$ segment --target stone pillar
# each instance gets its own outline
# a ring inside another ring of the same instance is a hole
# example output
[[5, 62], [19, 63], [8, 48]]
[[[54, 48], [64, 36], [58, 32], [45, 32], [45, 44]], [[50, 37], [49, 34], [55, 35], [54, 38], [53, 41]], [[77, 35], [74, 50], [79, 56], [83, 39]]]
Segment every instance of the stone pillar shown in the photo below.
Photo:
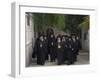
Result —
[[25, 31], [25, 36], [26, 34], [25, 39], [25, 44], [26, 52], [25, 50], [26, 59], [25, 57], [26, 61], [26, 66], [29, 66], [32, 60], [32, 53], [33, 51], [32, 46], [34, 38], [34, 28], [32, 27], [34, 27], [32, 18], [32, 14], [30, 13], [26, 13], [25, 18], [25, 28], [26, 26]]

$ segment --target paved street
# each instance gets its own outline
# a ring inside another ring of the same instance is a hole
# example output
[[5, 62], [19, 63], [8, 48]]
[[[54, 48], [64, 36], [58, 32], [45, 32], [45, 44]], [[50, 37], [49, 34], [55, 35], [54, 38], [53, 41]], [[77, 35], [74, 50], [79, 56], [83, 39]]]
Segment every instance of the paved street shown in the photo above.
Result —
[[[80, 52], [77, 58], [77, 61], [72, 65], [80, 65], [89, 64], [89, 56], [87, 52]], [[57, 61], [55, 62], [46, 61], [44, 66], [52, 66], [57, 65]], [[35, 59], [31, 65], [30, 63], [30, 67], [33, 67], [40, 66], [42, 65], [37, 65]], [[67, 64], [62, 64], [65, 65]], [[65, 63], [66, 63], [66, 62], [65, 61]]]

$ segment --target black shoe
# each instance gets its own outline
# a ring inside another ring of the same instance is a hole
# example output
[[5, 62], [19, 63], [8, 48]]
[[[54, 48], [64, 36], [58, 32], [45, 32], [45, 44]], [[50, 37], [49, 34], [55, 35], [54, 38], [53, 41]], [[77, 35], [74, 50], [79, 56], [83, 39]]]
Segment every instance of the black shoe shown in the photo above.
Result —
[[58, 63], [58, 65], [61, 65], [61, 63]]
[[72, 63], [68, 62], [67, 65], [70, 65]]
[[74, 64], [74, 62], [71, 62], [71, 64]]

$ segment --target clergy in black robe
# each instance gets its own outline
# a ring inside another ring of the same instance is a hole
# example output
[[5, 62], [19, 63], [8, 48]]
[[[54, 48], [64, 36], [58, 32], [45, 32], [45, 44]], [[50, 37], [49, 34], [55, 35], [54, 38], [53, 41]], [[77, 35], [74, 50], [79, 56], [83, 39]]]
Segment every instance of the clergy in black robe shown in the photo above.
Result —
[[63, 63], [66, 59], [67, 61], [67, 45], [66, 38], [63, 34], [62, 38], [62, 42], [63, 50]]
[[74, 60], [73, 53], [72, 44], [72, 40], [70, 36], [68, 39], [68, 48], [67, 53], [68, 51], [67, 56], [68, 63], [67, 64], [69, 65], [74, 63], [73, 58]]
[[64, 35], [62, 37], [62, 42], [63, 54], [63, 63], [66, 59], [66, 55], [67, 57], [66, 52], [67, 54], [66, 47], [66, 39]]
[[37, 64], [42, 65], [46, 64], [45, 63], [45, 59], [46, 49], [45, 50], [46, 45], [45, 41], [43, 37], [44, 36], [40, 36], [40, 37], [37, 43]]
[[63, 64], [63, 47], [61, 39], [61, 35], [58, 35], [56, 44], [56, 48], [57, 58], [57, 64], [59, 65]]
[[47, 37], [48, 36], [44, 35], [45, 47], [45, 51], [46, 49], [45, 54], [45, 60], [48, 60], [48, 46], [47, 48], [48, 44]]
[[[49, 56], [51, 51], [50, 52], [51, 47], [50, 49], [51, 45], [51, 34], [54, 34], [54, 32], [52, 28], [48, 28], [46, 32], [47, 36], [47, 46], [48, 54]], [[47, 55], [47, 60], [48, 58], [48, 57]]]
[[73, 61], [77, 61], [77, 54], [78, 46], [78, 42], [76, 40], [75, 36], [72, 36], [72, 46], [73, 58], [74, 58]]
[[50, 40], [49, 44], [50, 50], [50, 61], [53, 62], [55, 61], [56, 56], [55, 49], [55, 45], [56, 43], [54, 34], [51, 34], [50, 38], [49, 42]]
[[76, 54], [78, 55], [79, 53], [80, 48], [81, 50], [81, 45], [80, 40], [78, 36], [76, 36], [77, 48]]
[[37, 54], [37, 43], [39, 39], [39, 38], [40, 37], [36, 38], [35, 43], [32, 42], [33, 53], [32, 54], [32, 58], [36, 58]]
[[41, 35], [43, 35], [43, 32], [38, 32], [38, 37], [35, 39], [35, 43], [32, 42], [33, 53], [32, 54], [32, 58], [36, 58], [38, 52], [37, 48], [37, 44]]

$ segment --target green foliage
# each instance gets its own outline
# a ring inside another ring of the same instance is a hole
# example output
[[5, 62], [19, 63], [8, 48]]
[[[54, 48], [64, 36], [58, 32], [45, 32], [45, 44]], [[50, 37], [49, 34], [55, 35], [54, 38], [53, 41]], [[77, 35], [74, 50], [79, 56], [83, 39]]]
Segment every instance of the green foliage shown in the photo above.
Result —
[[43, 22], [41, 14], [37, 13], [39, 14], [34, 14], [33, 17], [33, 22], [35, 27], [34, 28], [35, 32], [43, 30], [42, 29], [42, 20]]
[[79, 27], [86, 29], [86, 30], [89, 29], [89, 16], [86, 16], [82, 19], [84, 19], [82, 23], [79, 24]]
[[65, 16], [61, 14], [57, 14], [56, 16], [55, 14], [56, 20], [56, 22], [55, 27], [56, 27], [61, 30], [64, 30], [65, 26]]
[[56, 27], [56, 28], [61, 30], [65, 32], [70, 31], [68, 32], [75, 33], [79, 33], [81, 28], [80, 26], [85, 26], [86, 28], [88, 24], [89, 26], [89, 16], [81, 15], [69, 15], [59, 14], [55, 14], [41, 13], [34, 13], [33, 16], [33, 22], [35, 27], [34, 28], [35, 32], [42, 32], [40, 31], [44, 32], [43, 31], [45, 32], [46, 31], [48, 27]]
[[65, 19], [66, 26], [65, 30], [68, 30], [72, 33], [78, 33], [80, 29], [78, 26], [82, 21], [83, 23], [83, 20], [84, 16], [82, 15], [67, 15], [65, 16], [66, 20]]
[[40, 13], [36, 13], [34, 14], [33, 15], [33, 22], [35, 27], [34, 28], [35, 32], [45, 31], [48, 27], [57, 27], [59, 29], [63, 30], [65, 26], [65, 21], [64, 23], [65, 19], [64, 15], [58, 14], [44, 14]]

